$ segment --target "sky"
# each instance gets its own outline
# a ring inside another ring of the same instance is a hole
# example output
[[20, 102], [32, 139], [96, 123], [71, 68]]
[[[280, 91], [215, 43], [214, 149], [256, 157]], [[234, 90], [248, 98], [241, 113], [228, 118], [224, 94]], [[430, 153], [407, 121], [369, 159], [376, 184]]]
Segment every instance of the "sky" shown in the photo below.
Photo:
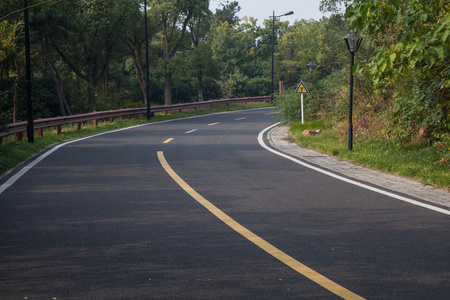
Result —
[[[269, 19], [269, 16], [272, 16], [274, 10], [276, 16], [281, 15], [290, 11], [294, 11], [294, 14], [289, 16], [284, 16], [280, 19], [283, 21], [288, 21], [291, 25], [297, 20], [305, 19], [308, 20], [310, 19], [319, 20], [324, 16], [329, 16], [329, 13], [325, 14], [319, 11], [320, 0], [237, 0], [241, 9], [239, 13], [237, 14], [240, 18], [244, 16], [253, 17], [257, 19], [257, 25], [262, 26], [264, 19]], [[226, 3], [226, 0], [210, 0], [210, 8], [214, 13], [217, 7], [219, 9], [221, 2]], [[231, 3], [234, 0], [230, 0]]]

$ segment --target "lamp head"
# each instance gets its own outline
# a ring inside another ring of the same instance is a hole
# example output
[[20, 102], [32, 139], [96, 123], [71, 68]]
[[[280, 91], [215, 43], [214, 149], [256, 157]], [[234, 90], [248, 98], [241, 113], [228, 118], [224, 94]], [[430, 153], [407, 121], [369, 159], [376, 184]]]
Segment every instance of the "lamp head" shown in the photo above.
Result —
[[363, 37], [359, 36], [356, 31], [351, 31], [348, 36], [341, 37], [345, 40], [348, 50], [353, 53], [357, 52], [360, 46], [363, 39]]
[[309, 61], [311, 62], [306, 65], [309, 67], [310, 72], [312, 72], [314, 67], [317, 65], [312, 62], [314, 61]]

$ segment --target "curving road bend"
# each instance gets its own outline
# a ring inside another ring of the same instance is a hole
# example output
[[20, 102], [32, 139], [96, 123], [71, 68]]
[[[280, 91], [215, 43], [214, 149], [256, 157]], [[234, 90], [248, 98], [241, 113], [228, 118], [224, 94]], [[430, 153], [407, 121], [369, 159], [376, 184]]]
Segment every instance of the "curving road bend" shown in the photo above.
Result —
[[139, 126], [64, 143], [52, 148], [0, 180], [0, 299], [279, 299], [445, 299], [450, 291], [449, 249], [450, 245], [450, 224], [448, 215], [408, 203], [337, 179], [295, 163], [266, 150], [258, 142], [259, 133], [274, 123], [270, 108], [218, 114]]

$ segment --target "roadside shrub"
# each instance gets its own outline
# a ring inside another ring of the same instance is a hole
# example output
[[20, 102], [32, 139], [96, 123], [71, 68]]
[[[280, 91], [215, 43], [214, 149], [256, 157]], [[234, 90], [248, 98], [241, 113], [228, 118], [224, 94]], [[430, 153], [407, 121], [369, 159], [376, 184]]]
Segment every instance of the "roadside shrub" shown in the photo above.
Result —
[[0, 128], [7, 124], [12, 123], [13, 119], [13, 104], [14, 90], [13, 88], [14, 84], [14, 80], [8, 79], [0, 79]]
[[214, 79], [210, 77], [206, 77], [204, 78], [203, 79], [203, 91], [204, 101], [221, 99], [223, 97], [223, 93], [220, 85], [219, 82]]
[[[33, 113], [35, 119], [40, 118], [49, 118], [59, 116], [61, 115], [59, 100], [54, 82], [51, 77], [46, 77], [42, 78], [37, 78], [33, 80], [32, 95], [33, 93]], [[19, 107], [25, 111], [26, 111], [26, 101], [22, 101], [25, 105]], [[23, 83], [23, 87], [25, 90], [25, 83]]]
[[390, 128], [388, 131], [392, 138], [396, 139], [402, 142], [413, 142], [418, 143], [425, 142], [429, 144], [435, 141], [446, 140], [450, 132], [450, 122], [447, 117], [448, 112], [450, 109], [450, 102], [444, 97], [448, 96], [448, 91], [438, 89], [432, 86], [427, 88], [416, 82], [411, 89], [412, 93], [409, 97], [401, 95], [395, 98], [391, 108], [381, 113], [381, 116], [388, 120], [387, 124]]
[[240, 75], [241, 74], [232, 74], [223, 84], [223, 90], [226, 98], [240, 98], [245, 97], [250, 94], [249, 80], [248, 77]]
[[172, 102], [173, 104], [193, 102], [197, 99], [196, 94], [197, 94], [196, 90], [188, 78], [176, 77], [173, 79], [172, 96]]
[[298, 120], [301, 120], [301, 96], [295, 93], [295, 89], [290, 89], [285, 91], [285, 94], [278, 96], [275, 101], [275, 105], [279, 110], [279, 117], [281, 120], [282, 124], [289, 124], [293, 123]]
[[256, 78], [252, 78], [249, 82], [249, 92], [247, 96], [252, 97], [263, 96], [267, 96], [271, 94], [271, 87], [270, 89], [271, 83], [271, 79], [262, 77], [254, 77]]
[[[59, 101], [53, 80], [49, 77], [42, 78], [34, 78], [32, 82], [32, 90], [33, 114], [35, 119], [40, 118], [48, 118], [60, 115]], [[14, 79], [0, 79], [0, 124], [8, 124], [13, 122], [14, 90]], [[27, 120], [26, 86], [25, 78], [22, 78], [19, 83], [17, 110], [17, 120]]]
[[[165, 90], [164, 83], [153, 77], [149, 77], [149, 84], [150, 102], [153, 104], [159, 105], [163, 105], [164, 103], [164, 96]], [[142, 96], [142, 90], [141, 90], [139, 85], [138, 85], [140, 91]]]

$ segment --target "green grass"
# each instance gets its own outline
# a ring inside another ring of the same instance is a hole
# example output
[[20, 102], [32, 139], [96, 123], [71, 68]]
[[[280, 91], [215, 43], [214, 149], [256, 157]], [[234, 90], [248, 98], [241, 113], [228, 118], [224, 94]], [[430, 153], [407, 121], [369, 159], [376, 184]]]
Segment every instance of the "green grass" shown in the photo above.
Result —
[[[149, 122], [144, 116], [140, 116], [139, 119], [116, 119], [113, 124], [109, 120], [99, 121], [98, 126], [94, 126], [93, 121], [87, 123], [83, 125], [81, 130], [77, 132], [77, 125], [73, 124], [62, 127], [62, 134], [58, 136], [56, 128], [48, 128], [44, 129], [43, 137], [38, 136], [37, 129], [35, 132], [35, 138], [34, 143], [28, 143], [25, 136], [22, 142], [17, 142], [14, 135], [3, 138], [3, 142], [0, 146], [0, 178], [7, 172], [37, 153], [52, 145], [65, 141], [101, 132], [147, 123]], [[213, 109], [203, 108], [180, 113], [175, 113], [166, 115], [162, 114], [157, 114], [151, 118], [150, 122], [156, 122], [167, 120], [214, 113], [221, 112], [272, 106], [271, 102], [263, 103], [256, 102], [254, 103], [242, 104], [218, 105], [213, 107]]]
[[[298, 122], [293, 124], [290, 131], [292, 138], [299, 144], [307, 148], [314, 149], [360, 165], [406, 177], [418, 180], [423, 183], [429, 185], [450, 190], [450, 151], [445, 147], [435, 147], [424, 145], [418, 145], [402, 144], [394, 141], [380, 140], [363, 140], [355, 136], [353, 142], [353, 150], [348, 152], [347, 138], [341, 139], [335, 129], [334, 131], [326, 120], [317, 120], [309, 123], [303, 124]], [[313, 136], [304, 136], [300, 133], [306, 129], [313, 130], [318, 129], [322, 129], [322, 134]]]

